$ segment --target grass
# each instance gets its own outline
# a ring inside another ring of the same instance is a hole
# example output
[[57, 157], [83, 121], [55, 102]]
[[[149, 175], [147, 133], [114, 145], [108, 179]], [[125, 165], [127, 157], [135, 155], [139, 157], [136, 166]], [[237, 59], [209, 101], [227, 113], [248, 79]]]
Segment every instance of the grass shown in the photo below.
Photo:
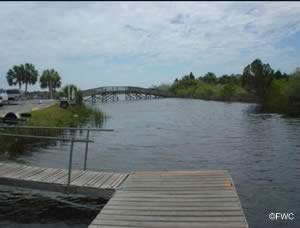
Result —
[[31, 126], [36, 126], [59, 127], [77, 127], [87, 122], [88, 121], [92, 121], [97, 127], [101, 126], [105, 117], [103, 113], [100, 111], [83, 104], [82, 105], [70, 106], [66, 109], [61, 108], [56, 104], [49, 107], [43, 109], [32, 111], [32, 116], [30, 119], [28, 124]]
[[[106, 117], [102, 112], [96, 109], [83, 104], [81, 105], [72, 106], [66, 109], [61, 108], [56, 104], [43, 109], [32, 111], [32, 116], [29, 120], [28, 125], [31, 126], [59, 127], [79, 127], [83, 125], [87, 122], [91, 123], [91, 125], [97, 127], [101, 127], [103, 122]], [[49, 145], [51, 143], [55, 143], [57, 142], [47, 140], [27, 138], [16, 138], [4, 136], [0, 136], [0, 146], [1, 144], [0, 156], [3, 156], [13, 158], [27, 150], [30, 150], [37, 145], [41, 146], [45, 145]], [[58, 136], [64, 132], [60, 129], [8, 129], [1, 131], [3, 133], [36, 135], [43, 136]]]

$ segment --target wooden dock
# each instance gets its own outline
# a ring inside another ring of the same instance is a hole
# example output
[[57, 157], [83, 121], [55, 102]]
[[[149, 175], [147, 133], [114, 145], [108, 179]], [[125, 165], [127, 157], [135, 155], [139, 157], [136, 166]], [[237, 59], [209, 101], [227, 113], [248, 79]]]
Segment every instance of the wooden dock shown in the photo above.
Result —
[[70, 186], [67, 185], [68, 181], [68, 170], [64, 169], [45, 168], [14, 164], [8, 164], [0, 163], [0, 184], [42, 190], [66, 193], [83, 194], [95, 195], [105, 199], [110, 199], [117, 188], [124, 180], [129, 175], [125, 173], [119, 173], [99, 172], [76, 170], [72, 171]]
[[70, 187], [66, 185], [67, 181], [67, 170], [61, 169], [30, 167], [24, 165], [8, 164], [0, 163], [0, 184], [4, 184], [22, 187], [46, 190], [78, 193], [85, 194], [95, 194], [105, 198], [111, 198], [105, 206], [88, 227], [93, 228], [130, 228], [144, 227], [175, 228], [192, 228], [196, 227], [217, 228], [225, 227], [232, 228], [244, 228], [248, 227], [241, 205], [232, 180], [227, 171], [179, 171], [157, 172], [115, 173], [84, 171], [73, 171]]

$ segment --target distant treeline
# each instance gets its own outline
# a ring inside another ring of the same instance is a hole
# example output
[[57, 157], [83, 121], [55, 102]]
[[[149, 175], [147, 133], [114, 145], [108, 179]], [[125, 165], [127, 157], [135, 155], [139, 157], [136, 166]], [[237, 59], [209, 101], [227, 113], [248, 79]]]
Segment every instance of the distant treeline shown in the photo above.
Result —
[[[291, 107], [295, 104], [290, 102], [292, 100], [300, 98], [300, 69], [298, 68], [291, 74], [284, 73], [279, 70], [274, 71], [269, 64], [263, 63], [260, 59], [256, 59], [250, 64], [246, 66], [241, 74], [222, 75], [221, 77], [217, 77], [213, 72], [209, 72], [202, 76], [196, 77], [192, 72], [189, 74], [184, 76], [180, 79], [176, 78], [172, 85], [160, 85], [158, 88], [172, 92], [178, 97], [189, 98], [195, 98], [209, 100], [227, 101], [252, 102], [260, 103], [266, 110], [275, 112], [288, 113]], [[299, 105], [297, 108], [300, 113]], [[293, 107], [293, 111], [295, 111], [295, 107]]]

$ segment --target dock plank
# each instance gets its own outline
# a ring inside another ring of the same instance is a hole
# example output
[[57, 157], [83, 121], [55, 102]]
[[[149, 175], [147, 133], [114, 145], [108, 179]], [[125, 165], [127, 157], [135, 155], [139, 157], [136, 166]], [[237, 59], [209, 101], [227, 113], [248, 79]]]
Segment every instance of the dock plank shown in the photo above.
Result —
[[230, 176], [226, 171], [172, 171], [170, 172], [140, 172], [128, 175], [126, 181], [123, 181], [114, 195], [90, 225], [89, 228], [94, 228], [117, 227], [121, 228], [128, 227], [134, 228], [139, 227], [146, 227], [173, 228], [180, 227], [184, 228], [195, 227], [205, 227], [209, 228], [228, 227], [232, 228], [237, 227], [244, 228], [248, 227], [239, 199]]
[[67, 185], [68, 177], [68, 171], [64, 169], [33, 167], [24, 165], [0, 163], [0, 184], [10, 184], [14, 186], [25, 187], [66, 192], [67, 189], [77, 192], [89, 194], [93, 193], [106, 194], [110, 199], [104, 207], [88, 227], [91, 228], [136, 228], [140, 227], [163, 228], [192, 228], [196, 227], [215, 228], [247, 228], [248, 226], [239, 198], [234, 186], [232, 179], [227, 171], [219, 170], [189, 171], [143, 172], [129, 173], [117, 173], [73, 170], [72, 172], [70, 185]]

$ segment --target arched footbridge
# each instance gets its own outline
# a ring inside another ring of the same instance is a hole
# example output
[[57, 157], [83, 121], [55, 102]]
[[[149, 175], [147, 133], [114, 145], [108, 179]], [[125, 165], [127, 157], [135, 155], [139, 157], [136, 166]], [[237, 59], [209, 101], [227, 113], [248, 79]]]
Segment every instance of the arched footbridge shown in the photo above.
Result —
[[81, 91], [83, 96], [86, 101], [90, 101], [94, 102], [98, 101], [105, 102], [113, 101], [117, 101], [119, 100], [119, 96], [117, 95], [125, 95], [125, 100], [138, 100], [149, 99], [164, 98], [175, 97], [172, 93], [153, 88], [132, 87], [130, 86], [109, 86], [105, 87], [100, 87], [92, 89], [84, 90]]

